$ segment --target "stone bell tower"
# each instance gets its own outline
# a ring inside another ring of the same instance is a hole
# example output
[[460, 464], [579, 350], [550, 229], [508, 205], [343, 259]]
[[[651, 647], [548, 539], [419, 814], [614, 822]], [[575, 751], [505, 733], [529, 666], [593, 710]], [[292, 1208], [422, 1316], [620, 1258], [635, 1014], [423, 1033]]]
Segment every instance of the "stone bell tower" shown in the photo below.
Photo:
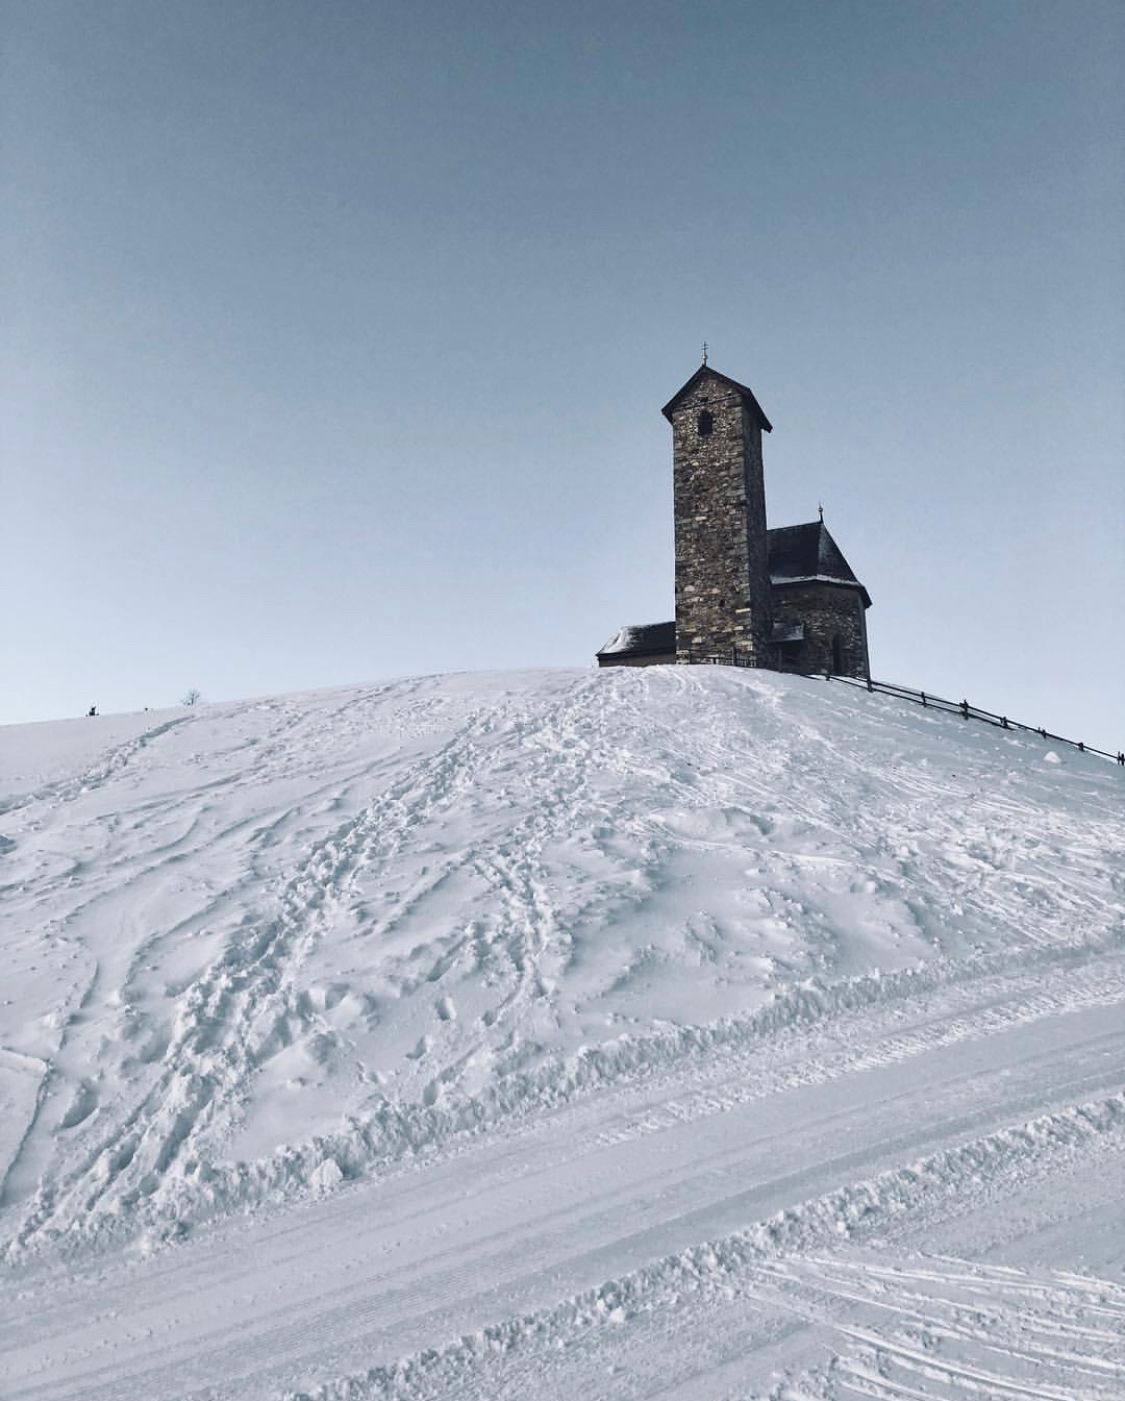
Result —
[[750, 389], [710, 368], [705, 362], [661, 411], [673, 427], [675, 550], [676, 658], [680, 662], [711, 655], [730, 659], [733, 652], [747, 665], [774, 666], [771, 644], [772, 623], [761, 434], [772, 428]]

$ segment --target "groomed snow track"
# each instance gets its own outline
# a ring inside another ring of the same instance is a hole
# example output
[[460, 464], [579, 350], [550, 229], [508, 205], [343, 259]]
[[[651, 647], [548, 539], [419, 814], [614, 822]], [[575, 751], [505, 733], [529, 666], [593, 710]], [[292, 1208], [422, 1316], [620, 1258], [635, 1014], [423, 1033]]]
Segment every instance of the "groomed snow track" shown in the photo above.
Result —
[[1125, 1394], [1125, 947], [1122, 773], [1098, 760], [816, 681], [716, 668], [441, 677], [181, 712], [9, 729], [0, 740], [0, 874], [5, 909], [0, 1034], [1, 1399], [205, 1398], [772, 1398], [777, 1401], [1118, 1398]]

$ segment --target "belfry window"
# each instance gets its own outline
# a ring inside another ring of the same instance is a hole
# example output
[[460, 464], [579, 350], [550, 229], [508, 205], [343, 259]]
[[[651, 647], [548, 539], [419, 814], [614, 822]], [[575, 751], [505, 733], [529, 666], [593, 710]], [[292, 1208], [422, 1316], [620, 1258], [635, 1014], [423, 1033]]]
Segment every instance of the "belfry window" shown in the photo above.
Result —
[[712, 431], [714, 421], [713, 416], [709, 410], [705, 409], [699, 413], [697, 420], [697, 429], [699, 437], [705, 437], [710, 435]]

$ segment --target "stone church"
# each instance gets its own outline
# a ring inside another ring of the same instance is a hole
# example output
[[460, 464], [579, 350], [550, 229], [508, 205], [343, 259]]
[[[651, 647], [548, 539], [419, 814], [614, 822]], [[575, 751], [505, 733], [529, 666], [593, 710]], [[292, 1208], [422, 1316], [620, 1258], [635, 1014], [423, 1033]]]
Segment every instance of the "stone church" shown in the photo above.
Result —
[[716, 662], [813, 674], [831, 673], [859, 677], [870, 675], [865, 613], [872, 602], [821, 519], [793, 526], [766, 528], [762, 435], [773, 430], [751, 389], [711, 368], [705, 362], [661, 410], [673, 428], [676, 621], [623, 628], [596, 653], [599, 666]]

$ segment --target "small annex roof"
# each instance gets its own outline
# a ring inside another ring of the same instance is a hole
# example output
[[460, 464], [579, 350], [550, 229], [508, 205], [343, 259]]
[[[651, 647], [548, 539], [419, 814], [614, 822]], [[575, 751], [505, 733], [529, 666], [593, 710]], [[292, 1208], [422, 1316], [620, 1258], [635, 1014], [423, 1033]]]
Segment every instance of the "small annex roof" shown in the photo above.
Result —
[[674, 621], [623, 627], [603, 645], [596, 656], [608, 656], [626, 653], [635, 656], [674, 654], [676, 650], [676, 629]]
[[865, 608], [872, 604], [865, 587], [860, 583], [822, 520], [792, 526], [769, 529], [767, 533], [768, 560], [771, 585], [784, 585], [802, 582], [824, 582], [848, 586], [860, 590]]
[[671, 422], [673, 410], [683, 397], [693, 389], [705, 377], [710, 377], [736, 390], [755, 413], [762, 429], [767, 432], [772, 432], [772, 427], [751, 390], [746, 386], [731, 378], [720, 373], [704, 362], [660, 411]]

